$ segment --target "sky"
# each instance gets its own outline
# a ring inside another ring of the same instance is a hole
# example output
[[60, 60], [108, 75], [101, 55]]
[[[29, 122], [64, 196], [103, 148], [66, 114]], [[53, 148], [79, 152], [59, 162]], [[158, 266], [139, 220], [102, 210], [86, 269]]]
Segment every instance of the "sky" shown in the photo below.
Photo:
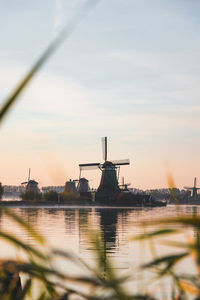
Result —
[[[119, 181], [123, 175], [126, 182], [130, 182], [132, 187], [144, 189], [168, 187], [166, 174], [169, 170], [174, 178], [177, 187], [192, 185], [195, 176], [200, 179], [200, 140], [200, 123], [199, 119], [200, 109], [200, 50], [200, 21], [199, 17], [200, 5], [199, 0], [100, 0], [81, 21], [66, 41], [60, 46], [34, 78], [21, 96], [1, 127], [0, 181], [4, 184], [18, 185], [27, 178], [29, 166], [31, 170], [31, 177], [38, 181], [40, 186], [53, 185], [62, 185], [71, 178], [76, 179], [79, 175], [78, 163], [103, 162], [101, 142], [101, 137], [108, 136], [108, 159], [113, 160], [130, 158], [131, 165], [121, 168]], [[84, 0], [40, 0], [30, 1], [24, 0], [6, 1], [0, 0], [0, 105], [2, 103], [50, 42], [70, 20], [78, 15]], [[100, 170], [83, 172], [83, 176], [90, 180], [90, 187], [98, 187], [101, 174]]]

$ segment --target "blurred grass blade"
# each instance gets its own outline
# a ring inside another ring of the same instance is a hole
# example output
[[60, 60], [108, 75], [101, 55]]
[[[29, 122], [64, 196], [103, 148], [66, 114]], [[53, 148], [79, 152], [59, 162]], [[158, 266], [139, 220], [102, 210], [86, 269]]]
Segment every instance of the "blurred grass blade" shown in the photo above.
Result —
[[182, 253], [173, 255], [169, 255], [158, 258], [157, 258], [151, 262], [147, 263], [143, 265], [142, 264], [142, 268], [150, 268], [156, 266], [157, 266], [164, 263], [168, 265], [172, 266], [182, 259], [183, 258], [187, 256], [188, 254], [188, 252], [186, 252]]
[[70, 295], [72, 294], [68, 292], [64, 294], [59, 300], [68, 300]]
[[5, 101], [0, 109], [0, 124], [1, 124], [4, 118], [23, 90], [27, 85], [32, 78], [42, 66], [46, 61], [53, 53], [62, 42], [72, 33], [76, 26], [80, 21], [83, 17], [99, 0], [89, 0], [84, 3], [78, 14], [61, 32], [50, 44], [36, 62], [21, 81], [13, 91], [11, 94]]
[[3, 211], [6, 215], [17, 223], [25, 230], [37, 241], [42, 244], [46, 243], [45, 242], [45, 238], [39, 233], [34, 229], [34, 227], [29, 224], [16, 214], [12, 211], [9, 209], [3, 208]]
[[72, 261], [80, 263], [80, 259], [76, 256], [73, 254], [62, 250], [56, 249], [52, 249], [52, 253], [53, 255], [57, 255], [63, 257]]
[[157, 230], [149, 233], [146, 233], [136, 236], [130, 238], [131, 241], [137, 240], [141, 240], [150, 239], [153, 237], [161, 236], [170, 234], [175, 233], [179, 232], [178, 231], [177, 229], [159, 229], [161, 230]]
[[198, 230], [200, 227], [200, 217], [198, 216], [177, 216], [179, 217], [175, 217], [160, 219], [151, 221], [151, 223], [156, 224], [169, 224], [173, 225], [174, 224], [178, 224], [190, 226], [196, 227]]
[[62, 250], [54, 249], [52, 253], [55, 255], [57, 255], [69, 260], [73, 261], [73, 262], [83, 266], [84, 268], [85, 266], [85, 269], [89, 270], [93, 275], [94, 276], [98, 277], [99, 281], [100, 280], [103, 278], [99, 277], [99, 273], [98, 270], [94, 269], [90, 266], [82, 259], [81, 258], [76, 256], [72, 254]]
[[199, 296], [200, 292], [199, 288], [198, 288], [192, 283], [188, 282], [184, 280], [180, 280], [180, 282], [181, 286], [185, 293], [186, 292], [187, 292], [192, 295]]
[[21, 292], [19, 297], [16, 298], [16, 300], [24, 300], [29, 292], [31, 288], [32, 280], [30, 279], [28, 279], [24, 285], [22, 292]]
[[191, 243], [178, 242], [170, 240], [166, 240], [164, 241], [160, 241], [159, 244], [166, 246], [175, 247], [184, 249], [188, 249], [192, 250], [195, 249], [195, 245]]
[[38, 298], [37, 300], [41, 300], [45, 299], [45, 292], [43, 292]]
[[27, 252], [28, 252], [35, 255], [36, 256], [42, 259], [44, 259], [47, 257], [41, 253], [41, 252], [30, 246], [26, 244], [12, 235], [11, 234], [0, 231], [0, 237], [1, 237], [8, 241], [9, 242], [11, 242], [15, 247], [19, 247], [26, 251]]

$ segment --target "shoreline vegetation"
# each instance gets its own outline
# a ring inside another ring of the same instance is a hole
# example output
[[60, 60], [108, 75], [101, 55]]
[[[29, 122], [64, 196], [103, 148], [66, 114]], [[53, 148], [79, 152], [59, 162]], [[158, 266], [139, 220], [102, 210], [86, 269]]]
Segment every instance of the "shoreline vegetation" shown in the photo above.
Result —
[[[2, 198], [3, 194], [3, 188], [0, 182], [0, 206], [11, 206], [15, 207], [19, 206], [37, 206], [35, 207], [43, 206], [47, 206], [51, 205], [54, 206], [67, 205], [71, 206], [73, 205], [78, 206], [80, 205], [85, 206], [89, 205], [90, 206], [116, 206], [114, 205], [121, 206], [134, 207], [141, 206], [142, 196], [146, 194], [135, 194], [137, 201], [131, 198], [131, 192], [126, 193], [122, 192], [116, 199], [116, 201], [107, 201], [107, 204], [100, 201], [95, 200], [95, 191], [93, 191], [81, 194], [72, 190], [65, 191], [60, 193], [54, 190], [49, 191], [44, 193], [38, 192], [28, 191], [21, 194], [19, 199], [13, 198], [12, 200], [8, 198]], [[198, 194], [196, 198], [191, 197], [188, 193], [183, 193], [179, 190], [175, 188], [169, 188], [169, 195], [166, 197], [158, 192], [152, 193], [152, 197], [153, 201], [159, 205], [159, 202], [170, 204], [183, 205], [200, 205], [200, 198]], [[154, 207], [153, 203], [151, 207]]]
[[1, 201], [4, 190], [2, 185], [0, 181], [0, 199]]
[[96, 199], [95, 192], [80, 192], [74, 191], [71, 189], [63, 191], [65, 192], [59, 193], [53, 190], [45, 193], [40, 193], [38, 189], [34, 191], [27, 191], [21, 194], [21, 200], [17, 201], [1, 201], [1, 206], [11, 206], [15, 207], [20, 206], [47, 206], [52, 205], [81, 206], [90, 206], [115, 207], [147, 207], [166, 206], [167, 202], [163, 201], [159, 201], [154, 199], [149, 195], [133, 194], [129, 191], [125, 192], [121, 191], [119, 194], [114, 197], [107, 197]]
[[[169, 203], [174, 203], [174, 196], [172, 195], [175, 195], [179, 202], [190, 203], [191, 201], [195, 203], [196, 202], [200, 201], [200, 196], [198, 193], [196, 199], [193, 199], [196, 197], [192, 197], [192, 195], [191, 191], [185, 189], [171, 188], [149, 189], [145, 190], [133, 188], [125, 190], [128, 192], [129, 191], [135, 195], [150, 195], [156, 200], [161, 200], [166, 201]], [[21, 186], [3, 185], [2, 186], [4, 190], [4, 191], [2, 195], [3, 198], [7, 199], [11, 199], [20, 198], [20, 196], [24, 194], [24, 189], [21, 188]], [[50, 190], [50, 187], [41, 188], [40, 190], [42, 190], [42, 195], [43, 195], [49, 192], [51, 194], [45, 196], [45, 200], [51, 200], [53, 197], [55, 201], [56, 200], [58, 196], [64, 192], [58, 192], [57, 190], [58, 186], [54, 188], [53, 185]], [[59, 186], [59, 188], [66, 192], [70, 192], [70, 191], [69, 189], [65, 189], [65, 188], [64, 184], [63, 186]], [[94, 195], [96, 190], [94, 189], [93, 189], [89, 191], [93, 195]], [[76, 195], [71, 194], [69, 198], [76, 198]], [[33, 198], [31, 194], [28, 200]], [[57, 193], [58, 195], [53, 195], [53, 193]], [[122, 191], [124, 191], [123, 188]], [[73, 192], [75, 191], [71, 190]], [[67, 197], [67, 195], [64, 196]], [[25, 200], [24, 197], [23, 200]], [[1, 187], [0, 190], [1, 192]]]
[[81, 197], [78, 194], [72, 191], [65, 192], [65, 191], [62, 193], [57, 193], [57, 192], [52, 190], [42, 194], [43, 193], [36, 193], [31, 191], [27, 191], [27, 192], [21, 194], [20, 198], [24, 201], [31, 201], [38, 202], [36, 201], [51, 202], [56, 202], [72, 200], [77, 200]]

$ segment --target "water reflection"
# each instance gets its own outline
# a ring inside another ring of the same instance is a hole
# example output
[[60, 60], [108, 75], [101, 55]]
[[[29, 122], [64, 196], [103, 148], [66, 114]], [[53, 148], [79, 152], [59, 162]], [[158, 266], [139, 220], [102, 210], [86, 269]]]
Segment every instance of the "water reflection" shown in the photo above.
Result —
[[96, 212], [100, 219], [100, 228], [102, 235], [103, 240], [105, 244], [105, 248], [108, 252], [112, 252], [116, 250], [115, 249], [119, 247], [119, 243], [118, 245], [116, 245], [117, 241], [117, 234], [118, 228], [119, 226], [122, 233], [124, 231], [127, 224], [127, 219], [128, 215], [131, 210], [124, 209], [96, 209]]
[[100, 227], [105, 250], [107, 251], [111, 251], [114, 247], [115, 248], [116, 239], [117, 227], [118, 217], [119, 211], [115, 209], [107, 209], [109, 210], [103, 209], [97, 209], [96, 211], [100, 218]]
[[[129, 267], [128, 259], [127, 242], [127, 236], [124, 240], [124, 233], [126, 230], [127, 220], [130, 210], [124, 209], [95, 209], [96, 216], [100, 217], [99, 218], [99, 226], [101, 233], [103, 250], [102, 265], [102, 271], [105, 275], [108, 269], [108, 268], [123, 269], [127, 270]], [[110, 260], [111, 257], [116, 259], [118, 262], [111, 265], [108, 265], [108, 259]], [[125, 239], [125, 244], [124, 242]]]
[[58, 209], [52, 208], [48, 208], [44, 211], [49, 215], [54, 216], [54, 217], [58, 215]]
[[[105, 259], [109, 256], [117, 261], [118, 268], [123, 269], [130, 268], [130, 264], [137, 258], [138, 253], [136, 247], [129, 242], [129, 237], [139, 233], [143, 230], [139, 224], [141, 220], [149, 220], [162, 217], [170, 217], [182, 214], [195, 216], [200, 214], [200, 206], [170, 206], [166, 208], [144, 209], [124, 209], [112, 208], [108, 209], [104, 208], [58, 208], [23, 208], [15, 210], [30, 224], [34, 226], [41, 231], [53, 247], [72, 250], [78, 255], [86, 259], [91, 259], [92, 246], [88, 243], [87, 233], [88, 229], [99, 229], [101, 233]], [[23, 238], [31, 244], [37, 243], [25, 233], [14, 227], [12, 222], [4, 215], [3, 217], [0, 209], [0, 227], [18, 235]], [[197, 228], [194, 235], [200, 237], [200, 228]], [[6, 253], [7, 249], [1, 248], [2, 252]], [[149, 230], [153, 230], [153, 226], [149, 225]], [[132, 254], [134, 251], [134, 257]]]
[[21, 208], [20, 210], [19, 208], [20, 214], [28, 224], [34, 225], [37, 224], [38, 217], [39, 213], [39, 210], [35, 208], [29, 208], [28, 210], [25, 208]]
[[71, 233], [72, 233], [72, 235], [75, 230], [75, 220], [76, 218], [75, 209], [71, 209], [67, 210], [64, 210], [64, 220], [66, 231], [67, 232]]

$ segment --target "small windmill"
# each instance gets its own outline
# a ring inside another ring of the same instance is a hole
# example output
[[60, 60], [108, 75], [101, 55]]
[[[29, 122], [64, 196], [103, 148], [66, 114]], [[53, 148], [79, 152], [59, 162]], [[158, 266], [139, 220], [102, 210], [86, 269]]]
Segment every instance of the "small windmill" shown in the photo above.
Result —
[[89, 185], [89, 181], [85, 178], [81, 178], [77, 179], [74, 179], [73, 182], [75, 185], [76, 191], [80, 193], [81, 193], [89, 192], [90, 188]]
[[122, 177], [122, 184], [118, 185], [120, 186], [122, 190], [127, 191], [128, 191], [128, 186], [132, 185], [130, 184], [132, 183], [125, 183], [124, 178], [125, 177]]
[[[79, 164], [80, 170], [80, 177], [81, 175], [81, 171], [83, 170], [96, 169], [100, 169], [102, 172], [100, 184], [97, 190], [95, 197], [95, 199], [114, 199], [116, 195], [120, 193], [120, 189], [118, 184], [118, 180], [120, 168], [120, 166], [125, 165], [129, 165], [130, 163], [129, 159], [110, 161], [108, 161], [107, 156], [107, 137], [103, 137], [102, 140], [103, 157], [104, 161], [103, 163], [93, 163]], [[118, 170], [118, 175], [117, 173]]]
[[28, 180], [25, 182], [20, 183], [23, 185], [25, 185], [25, 192], [32, 191], [30, 192], [38, 193], [39, 191], [38, 184], [39, 183], [34, 180], [30, 180], [31, 169], [29, 168], [28, 176]]
[[192, 191], [192, 195], [190, 196], [194, 199], [197, 199], [197, 190], [199, 190], [200, 188], [196, 187], [196, 182], [197, 184], [196, 176], [194, 179], [194, 186], [192, 187], [184, 187], [184, 189], [191, 190]]

